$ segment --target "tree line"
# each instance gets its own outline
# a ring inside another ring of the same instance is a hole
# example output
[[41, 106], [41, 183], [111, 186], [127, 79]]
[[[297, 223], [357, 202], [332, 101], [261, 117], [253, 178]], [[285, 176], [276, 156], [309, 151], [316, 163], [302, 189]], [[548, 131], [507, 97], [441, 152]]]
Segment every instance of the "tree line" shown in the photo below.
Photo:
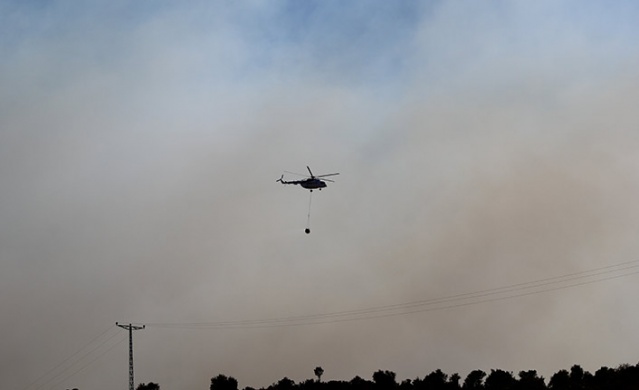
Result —
[[[516, 376], [511, 372], [493, 368], [489, 373], [479, 370], [472, 371], [463, 379], [456, 373], [449, 375], [438, 369], [421, 378], [398, 381], [394, 372], [385, 370], [379, 370], [373, 373], [371, 379], [364, 379], [358, 376], [349, 381], [321, 381], [324, 371], [320, 366], [314, 369], [315, 378], [302, 381], [298, 383], [286, 377], [268, 386], [257, 389], [246, 387], [242, 390], [547, 390], [634, 390], [639, 389], [639, 363], [634, 366], [626, 364], [614, 368], [602, 367], [592, 374], [578, 365], [574, 365], [568, 370], [563, 369], [555, 373], [547, 380], [534, 370], [520, 371]], [[238, 390], [238, 381], [233, 377], [220, 374], [211, 379], [209, 390]], [[160, 390], [159, 384], [152, 382], [138, 385], [137, 390]]]

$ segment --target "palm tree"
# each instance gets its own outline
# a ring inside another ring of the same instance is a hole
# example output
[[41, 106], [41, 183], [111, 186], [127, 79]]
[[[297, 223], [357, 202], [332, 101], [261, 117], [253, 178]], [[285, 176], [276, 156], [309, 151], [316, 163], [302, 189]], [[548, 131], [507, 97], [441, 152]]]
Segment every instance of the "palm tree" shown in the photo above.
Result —
[[319, 366], [314, 369], [314, 373], [317, 377], [319, 383], [321, 380], [321, 376], [323, 375], [324, 371], [322, 367]]

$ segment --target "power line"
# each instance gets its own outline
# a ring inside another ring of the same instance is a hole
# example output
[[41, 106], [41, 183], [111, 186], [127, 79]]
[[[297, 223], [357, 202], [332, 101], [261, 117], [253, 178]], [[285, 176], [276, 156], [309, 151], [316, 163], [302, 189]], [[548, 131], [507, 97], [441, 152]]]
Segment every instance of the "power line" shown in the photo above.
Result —
[[105, 355], [126, 340], [126, 336], [120, 338], [117, 342], [112, 345], [107, 349], [79, 368], [51, 386], [52, 388], [56, 388], [74, 376], [83, 371]]
[[423, 312], [449, 309], [503, 300], [511, 299], [586, 285], [638, 274], [639, 270], [639, 260], [636, 260], [558, 276], [482, 290], [437, 298], [359, 309], [316, 314], [263, 319], [211, 322], [155, 323], [147, 323], [148, 327], [182, 329], [242, 329], [296, 326], [325, 324], [406, 315]]
[[[115, 327], [111, 326], [110, 327], [90, 340], [90, 341], [75, 352], [47, 371], [24, 388], [24, 390], [32, 389], [33, 390], [38, 390], [43, 388], [67, 372], [111, 341], [115, 337], [119, 335], [115, 333], [95, 345], [92, 345], [96, 342]], [[98, 354], [91, 362], [96, 360], [101, 357], [113, 348], [113, 345], [108, 349]], [[76, 374], [74, 373], [63, 378], [63, 381]], [[118, 343], [122, 341], [121, 339]]]

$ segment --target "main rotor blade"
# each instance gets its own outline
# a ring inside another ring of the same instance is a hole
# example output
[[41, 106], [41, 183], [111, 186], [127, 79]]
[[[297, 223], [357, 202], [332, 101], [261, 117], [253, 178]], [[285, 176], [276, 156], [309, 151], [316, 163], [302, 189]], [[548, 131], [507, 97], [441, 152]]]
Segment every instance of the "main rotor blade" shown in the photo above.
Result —
[[334, 180], [326, 179], [322, 179], [322, 181], [324, 181], [333, 182], [334, 184]]
[[315, 176], [316, 177], [323, 177], [332, 176], [339, 175], [339, 173], [334, 173], [330, 174], [327, 174]]
[[289, 171], [283, 171], [286, 173], [298, 176], [305, 177], [310, 177], [307, 175]]
[[311, 178], [315, 177], [312, 173], [309, 166], [307, 166], [307, 168], [311, 176]]

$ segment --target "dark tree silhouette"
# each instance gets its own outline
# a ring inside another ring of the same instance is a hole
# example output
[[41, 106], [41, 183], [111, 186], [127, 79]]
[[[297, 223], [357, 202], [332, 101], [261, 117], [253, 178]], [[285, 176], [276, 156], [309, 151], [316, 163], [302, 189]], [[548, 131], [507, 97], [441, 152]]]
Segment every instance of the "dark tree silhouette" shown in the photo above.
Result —
[[[460, 386], [460, 376], [456, 374], [448, 375], [438, 369], [427, 375], [422, 379], [418, 378], [414, 380], [406, 379], [398, 383], [394, 372], [381, 370], [376, 371], [373, 375], [373, 381], [361, 379], [358, 375], [349, 382], [341, 381], [320, 382], [319, 380], [308, 379], [298, 384], [286, 377], [279, 381], [259, 390], [547, 390], [639, 390], [639, 364], [633, 366], [625, 364], [615, 369], [603, 367], [594, 374], [584, 371], [579, 365], [575, 365], [569, 370], [563, 369], [552, 375], [547, 385], [542, 377], [534, 370], [520, 371], [516, 379], [511, 372], [493, 369], [488, 376], [484, 371], [478, 370], [471, 371]], [[219, 375], [211, 380], [211, 390], [237, 390], [237, 380], [223, 375]], [[159, 390], [159, 386], [149, 382], [147, 385], [141, 384], [138, 390]], [[243, 390], [256, 390], [248, 387]]]
[[581, 366], [577, 365], [573, 365], [570, 370], [570, 389], [575, 390], [584, 389], [585, 372]]
[[551, 376], [548, 386], [549, 389], [556, 390], [568, 390], [570, 387], [570, 375], [567, 371], [562, 369]]
[[341, 381], [331, 381], [327, 382], [317, 383], [319, 382], [312, 383], [315, 387], [315, 389], [330, 390], [350, 390], [353, 388], [349, 382]]
[[160, 388], [159, 384], [151, 382], [150, 382], [146, 384], [142, 383], [140, 383], [136, 389], [137, 390], [160, 390]]
[[614, 388], [621, 390], [628, 390], [633, 389], [635, 390], [639, 388], [639, 364], [635, 365], [637, 366], [622, 365], [615, 371], [616, 375], [615, 386]]
[[447, 388], [453, 390], [457, 390], [461, 388], [459, 383], [461, 379], [460, 375], [457, 373], [455, 373], [450, 376], [447, 386]]
[[398, 386], [398, 385], [395, 379], [396, 375], [393, 371], [387, 371], [377, 370], [373, 375], [373, 380], [377, 388], [384, 389], [392, 389]]
[[315, 376], [317, 376], [317, 381], [320, 382], [321, 382], [321, 376], [323, 375], [324, 371], [322, 367], [319, 366], [315, 368], [314, 371]]
[[519, 380], [516, 386], [516, 390], [544, 390], [547, 388], [544, 381], [543, 377], [539, 377], [536, 370], [531, 370], [527, 371], [519, 371]]
[[287, 377], [285, 377], [279, 381], [271, 386], [270, 388], [272, 389], [283, 390], [290, 390], [295, 388], [295, 382]]
[[498, 370], [491, 370], [491, 372], [486, 379], [484, 387], [487, 390], [508, 390], [513, 389], [516, 380], [511, 373], [502, 370], [496, 369]]
[[301, 382], [296, 386], [300, 389], [309, 390], [316, 390], [320, 388], [319, 383], [321, 383], [313, 379], [308, 379]]
[[210, 390], [238, 390], [238, 381], [232, 377], [228, 377], [221, 374], [211, 379]]
[[351, 380], [349, 384], [351, 389], [354, 390], [369, 390], [373, 389], [374, 385], [374, 383], [370, 381], [368, 381], [358, 376], [356, 376]]
[[466, 377], [463, 384], [462, 389], [467, 390], [478, 390], [484, 388], [483, 381], [487, 374], [481, 370], [472, 370]]
[[596, 390], [601, 390], [608, 389], [619, 388], [616, 382], [617, 376], [615, 370], [607, 367], [603, 367], [595, 372], [592, 382], [592, 388]]
[[415, 382], [416, 381], [412, 381], [409, 379], [404, 379], [399, 385], [399, 390], [411, 390], [415, 388], [417, 388]]
[[425, 376], [423, 380], [416, 380], [414, 388], [422, 390], [446, 390], [448, 381], [448, 375], [444, 373], [438, 369]]

